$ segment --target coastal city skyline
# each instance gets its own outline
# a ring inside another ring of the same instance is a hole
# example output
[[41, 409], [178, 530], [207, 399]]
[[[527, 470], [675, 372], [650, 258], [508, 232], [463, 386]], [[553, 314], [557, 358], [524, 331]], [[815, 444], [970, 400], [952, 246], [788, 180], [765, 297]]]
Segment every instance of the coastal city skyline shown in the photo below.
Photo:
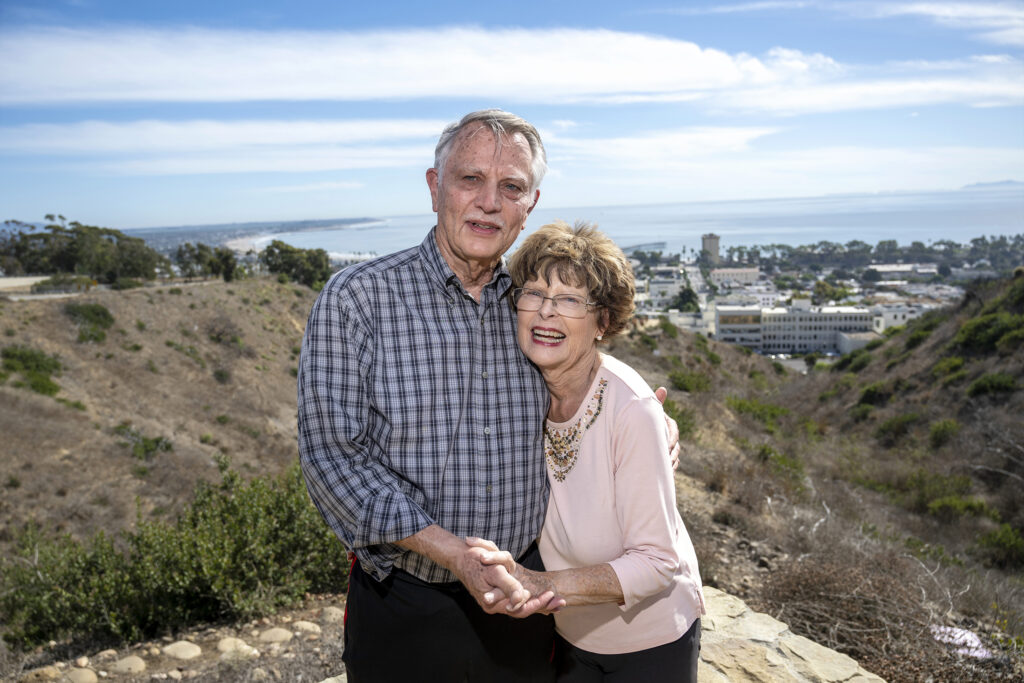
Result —
[[36, 222], [49, 212], [86, 223], [121, 228], [419, 214], [430, 208], [424, 177], [441, 127], [470, 110], [493, 105], [523, 115], [541, 129], [552, 167], [542, 186], [541, 208], [583, 207], [959, 189], [966, 186], [1024, 179], [1023, 4], [1019, 2], [933, 3], [796, 1], [641, 4], [627, 8], [618, 3], [517, 3], [514, 10], [485, 4], [464, 15], [454, 3], [347, 7], [327, 2], [150, 5], [95, 0], [4, 3], [0, 8], [0, 204], [9, 218]]

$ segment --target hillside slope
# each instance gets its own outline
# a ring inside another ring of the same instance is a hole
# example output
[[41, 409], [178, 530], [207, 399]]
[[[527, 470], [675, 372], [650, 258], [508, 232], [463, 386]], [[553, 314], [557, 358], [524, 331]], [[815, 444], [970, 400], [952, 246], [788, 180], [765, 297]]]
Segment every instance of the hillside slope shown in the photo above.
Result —
[[[1012, 448], [1020, 443], [1021, 391], [964, 396], [979, 376], [1003, 371], [1021, 385], [1021, 350], [961, 353], [964, 364], [939, 377], [935, 369], [960, 326], [1004, 295], [1005, 282], [934, 322], [924, 320], [927, 336], [910, 329], [834, 372], [826, 368], [804, 375], [745, 350], [681, 332], [666, 323], [635, 328], [605, 348], [637, 369], [653, 386], [666, 385], [682, 435], [683, 457], [676, 481], [680, 509], [696, 546], [704, 580], [789, 623], [794, 631], [847, 654], [890, 681], [915, 680], [926, 671], [936, 680], [993, 680], [1012, 675], [1019, 662], [1004, 632], [1024, 634], [1024, 593], [1017, 569], [1000, 570], [975, 546], [979, 536], [1017, 522], [1021, 498], [1004, 475], [970, 469], [970, 488], [953, 478], [967, 462], [1020, 475]], [[96, 291], [68, 299], [0, 300], [0, 347], [8, 367], [0, 376], [1, 550], [28, 520], [81, 537], [133, 527], [137, 517], [171, 519], [190, 499], [197, 480], [219, 480], [215, 458], [224, 453], [244, 476], [280, 473], [296, 460], [295, 375], [302, 332], [315, 293], [307, 288], [266, 279], [147, 287], [123, 292]], [[1004, 642], [999, 659], [976, 664], [950, 655], [931, 639], [929, 625], [961, 625], [979, 630], [993, 648]], [[933, 515], [910, 504], [917, 471], [939, 472], [960, 498]], [[31, 390], [49, 387], [16, 361], [55, 357], [59, 360], [55, 396]], [[909, 409], [919, 413], [901, 433], [877, 437], [879, 427]], [[932, 425], [953, 418], [960, 424], [936, 449], [930, 446]], [[863, 390], [880, 382], [890, 398], [863, 410]], [[858, 590], [873, 595], [873, 603], [858, 602]]]

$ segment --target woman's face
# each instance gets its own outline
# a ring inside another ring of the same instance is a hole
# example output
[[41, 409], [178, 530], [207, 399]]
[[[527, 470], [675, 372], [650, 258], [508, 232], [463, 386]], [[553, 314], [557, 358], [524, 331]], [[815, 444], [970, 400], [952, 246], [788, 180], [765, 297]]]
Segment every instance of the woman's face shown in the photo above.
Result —
[[[567, 317], [558, 313], [552, 299], [545, 299], [537, 311], [517, 311], [518, 332], [517, 336], [519, 345], [526, 356], [542, 370], [563, 370], [588, 359], [596, 352], [596, 338], [602, 331], [599, 322], [600, 308], [589, 305], [583, 318]], [[551, 272], [551, 282], [541, 279], [525, 282], [522, 288], [535, 290], [547, 297], [570, 295], [589, 302], [589, 292], [581, 288], [562, 283], [555, 272]]]

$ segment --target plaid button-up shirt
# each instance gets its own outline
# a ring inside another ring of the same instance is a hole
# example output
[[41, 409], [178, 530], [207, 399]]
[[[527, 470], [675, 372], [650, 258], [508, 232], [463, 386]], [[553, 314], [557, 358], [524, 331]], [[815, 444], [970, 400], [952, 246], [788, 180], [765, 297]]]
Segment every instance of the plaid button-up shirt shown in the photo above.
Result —
[[454, 581], [454, 575], [428, 559], [393, 544], [434, 523], [456, 535], [485, 537], [518, 557], [538, 536], [543, 523], [548, 493], [542, 445], [548, 394], [542, 378], [517, 347], [515, 317], [508, 300], [512, 280], [502, 265], [476, 301], [468, 294], [440, 253], [432, 230], [421, 245], [342, 270], [325, 285], [312, 309], [303, 340], [298, 381], [298, 417], [300, 458], [310, 495], [327, 522], [368, 571], [383, 579], [395, 566], [429, 582]]

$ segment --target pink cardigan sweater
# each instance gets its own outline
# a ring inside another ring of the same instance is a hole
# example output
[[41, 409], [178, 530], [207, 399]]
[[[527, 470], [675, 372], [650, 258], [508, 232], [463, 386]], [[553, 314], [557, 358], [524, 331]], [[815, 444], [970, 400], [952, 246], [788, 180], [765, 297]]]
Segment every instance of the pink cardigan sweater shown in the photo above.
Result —
[[[574, 416], [565, 423], [547, 422], [549, 431], [564, 430], [582, 418], [581, 429], [590, 419], [586, 411], [601, 410], [581, 439], [577, 462], [559, 482], [549, 459], [548, 472], [551, 494], [539, 546], [546, 568], [552, 571], [608, 562], [617, 575], [625, 597], [624, 605], [606, 604], [565, 608], [555, 616], [558, 633], [579, 648], [599, 654], [621, 654], [663, 645], [680, 638], [705, 611], [695, 552], [677, 508], [662, 408], [645, 381], [633, 369], [614, 358], [602, 354], [602, 364], [587, 397]], [[600, 401], [595, 398], [604, 379], [606, 383]], [[545, 438], [546, 452], [551, 443]]]

